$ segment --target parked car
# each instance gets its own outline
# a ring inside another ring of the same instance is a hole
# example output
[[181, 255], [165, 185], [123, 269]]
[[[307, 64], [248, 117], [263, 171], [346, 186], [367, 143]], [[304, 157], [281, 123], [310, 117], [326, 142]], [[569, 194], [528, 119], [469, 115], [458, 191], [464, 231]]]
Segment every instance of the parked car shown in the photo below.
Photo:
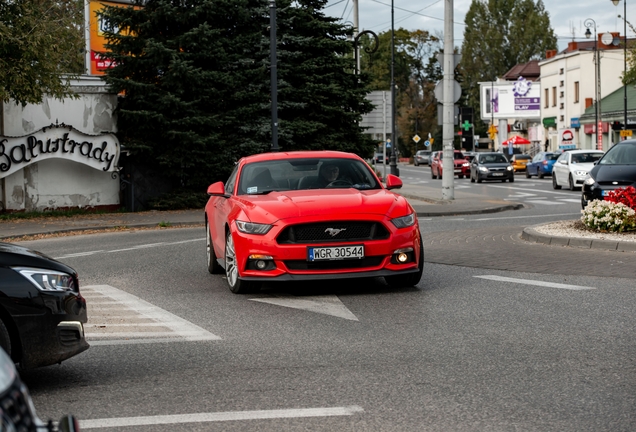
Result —
[[373, 160], [373, 164], [383, 164], [384, 160], [384, 154], [382, 153], [375, 153]]
[[479, 153], [471, 163], [470, 168], [470, 178], [471, 182], [476, 182], [480, 183], [484, 180], [494, 180], [514, 182], [514, 171], [512, 166], [503, 154], [498, 152], [482, 152], [484, 153]]
[[[454, 150], [454, 175], [456, 175], [460, 178], [468, 177], [470, 174], [470, 165], [461, 151], [457, 150]], [[431, 177], [434, 179], [442, 179], [443, 173], [443, 151], [436, 151], [431, 157], [430, 163], [431, 173]]]
[[589, 172], [583, 183], [581, 204], [584, 209], [590, 200], [601, 199], [614, 189], [630, 186], [636, 187], [636, 140], [632, 139], [618, 142], [603, 155]]
[[561, 189], [561, 187], [567, 185], [570, 190], [574, 190], [582, 186], [589, 171], [594, 167], [594, 163], [603, 156], [604, 152], [600, 150], [573, 150], [563, 153], [559, 156], [553, 167], [552, 176], [552, 184], [554, 189]]
[[560, 154], [553, 152], [538, 152], [532, 159], [532, 161], [526, 164], [526, 178], [530, 178], [535, 175], [541, 179], [546, 175], [552, 175], [553, 166]]
[[88, 349], [90, 344], [86, 343], [83, 326], [87, 321], [86, 300], [80, 295], [78, 275], [72, 268], [40, 253], [14, 244], [0, 243], [0, 345], [12, 359], [26, 369], [50, 365], [66, 360]]
[[526, 171], [526, 165], [530, 160], [531, 162], [532, 158], [530, 155], [522, 154], [513, 154], [510, 160], [514, 172], [522, 171]]
[[415, 155], [414, 158], [414, 164], [415, 166], [419, 166], [420, 164], [427, 165], [429, 164], [429, 160], [430, 156], [433, 152], [429, 150], [418, 150]]
[[403, 186], [398, 176], [387, 174], [385, 187], [365, 162], [354, 154], [332, 151], [301, 151], [297, 152], [257, 154], [240, 160], [226, 183], [218, 182], [208, 186], [210, 198], [205, 209], [207, 248], [207, 265], [209, 273], [225, 273], [230, 290], [235, 293], [246, 293], [258, 289], [262, 282], [319, 280], [381, 276], [392, 287], [412, 286], [418, 283], [423, 272], [423, 245], [415, 211], [404, 197], [389, 191]]
[[79, 426], [75, 417], [68, 415], [64, 416], [58, 423], [57, 429], [51, 421], [47, 426], [37, 415], [33, 401], [26, 386], [21, 380], [14, 364], [14, 363], [4, 350], [0, 349], [0, 405], [2, 409], [2, 419], [0, 431], [22, 431], [29, 432], [39, 430], [53, 432], [74, 432], [79, 431]]

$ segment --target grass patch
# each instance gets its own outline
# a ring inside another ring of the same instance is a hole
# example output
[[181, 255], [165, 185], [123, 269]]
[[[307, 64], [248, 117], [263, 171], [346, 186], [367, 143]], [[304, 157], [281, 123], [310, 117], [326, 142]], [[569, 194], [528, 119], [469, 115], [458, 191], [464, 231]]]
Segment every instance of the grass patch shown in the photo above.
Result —
[[98, 211], [87, 209], [71, 209], [67, 210], [54, 210], [38, 212], [37, 211], [23, 212], [6, 212], [0, 213], [0, 221], [20, 220], [29, 219], [35, 219], [45, 217], [68, 217], [68, 218], [80, 215], [87, 215], [113, 213], [125, 213], [125, 210], [107, 211]]
[[158, 224], [158, 226], [164, 228], [172, 226], [170, 222], [162, 221]]

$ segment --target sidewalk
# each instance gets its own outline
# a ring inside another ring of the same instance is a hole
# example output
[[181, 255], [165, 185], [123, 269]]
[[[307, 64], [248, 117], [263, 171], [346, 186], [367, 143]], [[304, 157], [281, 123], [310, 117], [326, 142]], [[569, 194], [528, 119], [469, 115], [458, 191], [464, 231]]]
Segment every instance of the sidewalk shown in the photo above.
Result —
[[[132, 213], [117, 213], [86, 215], [71, 217], [45, 217], [34, 219], [14, 220], [0, 222], [0, 240], [32, 235], [60, 233], [78, 231], [92, 231], [116, 228], [154, 228], [162, 226], [204, 226], [204, 216], [203, 209], [198, 210], [166, 211], [152, 211]], [[408, 199], [420, 217], [425, 217], [490, 213], [523, 208], [521, 204], [500, 200], [486, 199], [482, 196], [454, 190], [454, 200], [450, 201], [441, 199], [441, 181], [433, 187], [424, 185], [404, 185], [401, 189], [393, 190]]]

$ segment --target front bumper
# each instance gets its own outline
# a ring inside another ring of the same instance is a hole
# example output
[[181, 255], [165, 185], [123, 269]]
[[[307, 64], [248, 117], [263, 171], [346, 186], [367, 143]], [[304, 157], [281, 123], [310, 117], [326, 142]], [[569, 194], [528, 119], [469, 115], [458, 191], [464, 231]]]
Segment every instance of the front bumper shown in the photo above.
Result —
[[513, 179], [514, 177], [514, 170], [509, 171], [489, 172], [486, 173], [480, 172], [477, 173], [479, 180], [488, 180], [499, 181]]
[[[418, 271], [420, 244], [420, 233], [417, 223], [411, 227], [398, 229], [381, 216], [367, 215], [363, 222], [375, 222], [383, 225], [389, 233], [386, 238], [366, 240], [296, 243], [278, 243], [276, 239], [281, 232], [290, 225], [321, 223], [325, 221], [313, 218], [296, 218], [285, 224], [277, 225], [264, 236], [244, 234], [233, 228], [232, 232], [237, 258], [240, 279], [258, 281], [289, 281], [389, 276]], [[343, 246], [364, 244], [364, 259], [324, 261], [308, 261], [308, 247]], [[268, 266], [266, 270], [257, 270], [247, 257], [251, 255], [271, 256], [273, 265]], [[412, 249], [410, 260], [403, 264], [397, 263], [394, 258], [395, 250]], [[356, 221], [356, 215], [339, 219], [346, 221]]]

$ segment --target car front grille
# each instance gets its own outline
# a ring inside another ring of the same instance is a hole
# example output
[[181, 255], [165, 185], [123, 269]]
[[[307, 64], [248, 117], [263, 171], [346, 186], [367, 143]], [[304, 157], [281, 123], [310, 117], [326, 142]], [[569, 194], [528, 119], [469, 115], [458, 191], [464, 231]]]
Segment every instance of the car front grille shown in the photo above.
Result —
[[489, 168], [489, 171], [492, 172], [500, 172], [508, 170], [504, 167], [492, 167], [494, 168]]
[[287, 260], [283, 262], [289, 270], [331, 270], [354, 269], [379, 266], [382, 262], [384, 257], [380, 256], [374, 256], [370, 257], [366, 257], [362, 259], [354, 260], [317, 261], [312, 262], [304, 260]]
[[16, 431], [35, 431], [36, 427], [35, 420], [32, 415], [27, 399], [29, 397], [25, 387], [21, 384], [19, 380], [16, 380], [9, 389], [0, 396], [0, 407], [3, 425], [8, 421], [14, 425]]
[[385, 239], [389, 237], [389, 232], [382, 224], [374, 222], [354, 221], [338, 221], [330, 222], [296, 225], [285, 228], [277, 237], [278, 244], [305, 244], [329, 242], [344, 242]]
[[602, 181], [604, 182], [599, 181], [598, 184], [602, 186], [606, 186], [623, 187], [632, 185], [635, 183], [632, 181]]

